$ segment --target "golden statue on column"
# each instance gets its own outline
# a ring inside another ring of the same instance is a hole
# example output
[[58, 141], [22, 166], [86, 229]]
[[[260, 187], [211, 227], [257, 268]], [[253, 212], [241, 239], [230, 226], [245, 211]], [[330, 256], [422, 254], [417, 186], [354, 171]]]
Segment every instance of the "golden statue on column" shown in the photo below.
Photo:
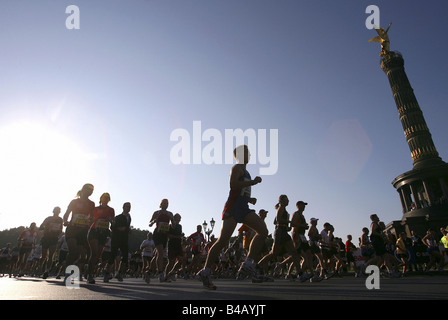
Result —
[[377, 42], [381, 44], [382, 46], [382, 50], [379, 56], [383, 56], [390, 52], [390, 42], [388, 34], [388, 32], [392, 24], [392, 21], [386, 31], [384, 28], [375, 27], [376, 32], [377, 30], [378, 36], [368, 41], [371, 42]]

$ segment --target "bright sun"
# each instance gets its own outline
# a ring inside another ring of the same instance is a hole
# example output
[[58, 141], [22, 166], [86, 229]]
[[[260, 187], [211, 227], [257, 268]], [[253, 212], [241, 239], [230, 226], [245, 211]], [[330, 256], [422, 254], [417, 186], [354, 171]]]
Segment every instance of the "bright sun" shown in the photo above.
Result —
[[73, 140], [43, 125], [30, 122], [19, 122], [0, 128], [0, 192], [2, 199], [0, 206], [0, 230], [21, 225], [28, 226], [31, 222], [35, 222], [39, 225], [45, 217], [49, 216], [54, 206], [60, 206], [64, 213], [67, 203], [74, 197], [76, 192], [85, 182], [86, 159], [82, 150]]

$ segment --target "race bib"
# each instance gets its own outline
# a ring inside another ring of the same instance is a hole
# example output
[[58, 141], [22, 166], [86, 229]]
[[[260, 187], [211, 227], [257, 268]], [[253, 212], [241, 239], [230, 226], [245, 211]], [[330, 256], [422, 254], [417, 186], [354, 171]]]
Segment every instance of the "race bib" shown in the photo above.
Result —
[[159, 232], [161, 232], [165, 233], [169, 231], [169, 223], [163, 222], [159, 222], [158, 229]]
[[109, 227], [109, 222], [107, 220], [101, 219], [99, 220], [97, 220], [96, 225], [97, 228], [106, 229], [110, 228]]
[[[250, 198], [251, 196], [251, 186], [248, 186], [243, 188], [242, 187], [240, 195], [244, 197], [246, 197]], [[246, 178], [242, 181], [249, 181], [251, 180]]]
[[73, 221], [74, 225], [78, 226], [82, 226], [85, 227], [89, 226], [90, 220], [86, 215], [80, 214], [76, 214], [75, 216], [74, 214]]
[[245, 187], [247, 188], [243, 188], [242, 191], [242, 196], [250, 198], [251, 196], [251, 187]]

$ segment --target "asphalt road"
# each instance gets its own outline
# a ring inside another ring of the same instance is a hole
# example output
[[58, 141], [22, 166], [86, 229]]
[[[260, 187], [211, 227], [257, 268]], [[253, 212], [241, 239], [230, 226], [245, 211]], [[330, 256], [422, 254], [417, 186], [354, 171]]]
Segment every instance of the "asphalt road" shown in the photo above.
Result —
[[218, 288], [215, 292], [204, 288], [198, 280], [186, 280], [180, 279], [170, 283], [161, 283], [156, 279], [152, 279], [151, 284], [146, 284], [142, 279], [126, 278], [122, 283], [114, 279], [107, 283], [103, 283], [101, 279], [97, 279], [97, 284], [91, 285], [81, 281], [78, 288], [69, 289], [62, 280], [51, 278], [45, 280], [31, 277], [11, 278], [6, 277], [0, 278], [0, 300], [152, 300], [162, 300], [195, 301], [205, 300], [226, 301], [320, 300], [411, 300], [438, 300], [447, 299], [448, 275], [414, 275], [409, 277], [399, 278], [380, 278], [378, 283], [379, 289], [366, 289], [366, 278], [356, 278], [352, 276], [345, 276], [341, 278], [333, 278], [316, 283], [280, 280], [269, 282], [254, 284], [247, 280], [214, 280]]

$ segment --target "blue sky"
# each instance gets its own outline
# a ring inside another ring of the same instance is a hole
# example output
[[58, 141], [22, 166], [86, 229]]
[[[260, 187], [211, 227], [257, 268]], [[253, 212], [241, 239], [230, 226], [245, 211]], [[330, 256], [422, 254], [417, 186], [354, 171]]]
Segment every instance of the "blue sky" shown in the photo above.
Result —
[[[163, 197], [170, 200], [170, 211], [181, 213], [185, 234], [194, 233], [196, 225], [214, 218], [218, 232], [222, 209], [227, 198], [230, 165], [173, 165], [169, 153], [176, 143], [169, 140], [172, 131], [182, 128], [192, 133], [193, 121], [201, 121], [202, 130], [216, 129], [224, 134], [225, 129], [278, 129], [278, 170], [275, 175], [263, 176], [263, 182], [251, 191], [258, 201], [254, 209], [268, 209], [267, 226], [273, 232], [274, 207], [280, 194], [287, 194], [291, 201], [289, 212], [293, 214], [295, 201], [303, 200], [309, 203], [304, 216], [320, 218], [319, 226], [328, 221], [335, 226], [335, 234], [343, 238], [350, 233], [357, 240], [363, 226], [369, 226], [369, 214], [376, 213], [385, 223], [402, 218], [401, 203], [390, 181], [412, 168], [412, 161], [386, 75], [380, 70], [379, 44], [367, 42], [377, 34], [365, 27], [367, 5], [376, 4], [380, 9], [382, 27], [394, 22], [390, 30], [391, 48], [404, 54], [406, 70], [440, 154], [445, 161], [448, 157], [446, 87], [448, 45], [444, 40], [448, 24], [445, 16], [448, 6], [444, 1], [271, 1], [196, 0], [192, 1], [7, 1], [0, 3], [0, 40], [3, 48], [0, 61], [0, 122], [1, 174], [0, 230], [42, 221], [59, 205], [65, 213], [66, 206], [85, 182], [94, 183], [95, 191], [91, 198], [97, 205], [102, 192], [110, 192], [112, 200], [110, 204], [119, 213], [123, 202], [131, 201], [134, 227], [148, 229], [148, 221]], [[68, 30], [65, 25], [68, 5], [77, 5], [80, 10], [80, 30]], [[254, 177], [259, 173], [259, 164], [247, 166]]]

